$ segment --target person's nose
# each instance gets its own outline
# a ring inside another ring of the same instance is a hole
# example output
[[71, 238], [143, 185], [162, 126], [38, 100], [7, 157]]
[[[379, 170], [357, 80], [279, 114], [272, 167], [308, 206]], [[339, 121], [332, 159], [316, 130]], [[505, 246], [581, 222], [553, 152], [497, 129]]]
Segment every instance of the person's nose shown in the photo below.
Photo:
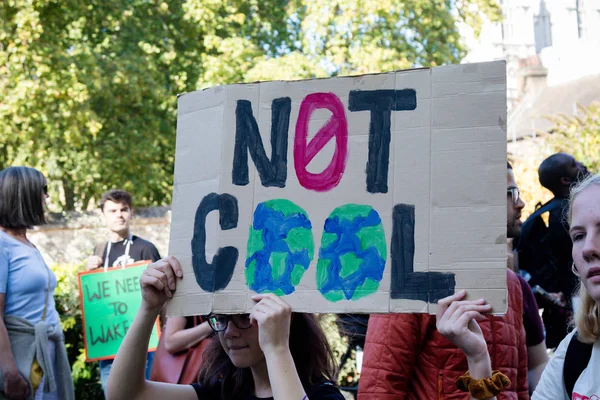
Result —
[[583, 249], [582, 248], [583, 257], [586, 262], [592, 262], [596, 260], [600, 260], [600, 232], [594, 232], [594, 234], [588, 234], [586, 237]]
[[525, 207], [525, 203], [524, 202], [521, 198], [520, 196], [519, 198], [516, 205], [514, 206], [518, 209], [521, 210]]
[[226, 337], [231, 338], [240, 336], [240, 331], [238, 327], [233, 323], [231, 319], [230, 318], [227, 322], [227, 326], [224, 332]]

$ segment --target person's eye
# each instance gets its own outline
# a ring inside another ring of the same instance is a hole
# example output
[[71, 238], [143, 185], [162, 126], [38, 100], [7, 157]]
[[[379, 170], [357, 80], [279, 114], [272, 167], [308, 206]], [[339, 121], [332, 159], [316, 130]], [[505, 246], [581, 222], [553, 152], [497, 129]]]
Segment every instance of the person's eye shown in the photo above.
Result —
[[572, 235], [572, 241], [575, 242], [580, 240], [584, 238], [586, 236], [582, 233], [576, 233]]

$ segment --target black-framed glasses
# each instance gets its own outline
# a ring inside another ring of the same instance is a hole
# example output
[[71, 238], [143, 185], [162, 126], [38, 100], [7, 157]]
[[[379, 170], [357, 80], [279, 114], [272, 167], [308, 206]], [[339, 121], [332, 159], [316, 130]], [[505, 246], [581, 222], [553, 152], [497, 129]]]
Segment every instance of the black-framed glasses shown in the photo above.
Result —
[[250, 318], [250, 314], [236, 314], [232, 315], [218, 314], [213, 314], [211, 313], [208, 317], [208, 322], [213, 331], [218, 332], [222, 332], [226, 330], [230, 320], [238, 329], [249, 329], [252, 325]]
[[520, 199], [520, 195], [521, 193], [519, 189], [517, 188], [510, 188], [508, 189], [507, 190], [507, 195], [510, 195], [512, 199], [513, 204], [516, 205], [517, 205]]

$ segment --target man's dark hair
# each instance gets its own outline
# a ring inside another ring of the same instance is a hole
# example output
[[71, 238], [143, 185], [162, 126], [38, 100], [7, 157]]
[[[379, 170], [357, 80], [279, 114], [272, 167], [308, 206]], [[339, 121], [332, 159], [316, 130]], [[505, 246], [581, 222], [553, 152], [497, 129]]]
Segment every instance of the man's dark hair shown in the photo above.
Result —
[[508, 170], [512, 170], [513, 169], [510, 163], [510, 162], [507, 161], [507, 168]]
[[127, 205], [131, 210], [132, 206], [132, 197], [130, 193], [124, 190], [118, 189], [113, 189], [103, 194], [101, 199], [100, 206], [101, 211], [103, 211], [106, 201], [111, 201], [117, 203], [122, 203]]
[[46, 223], [44, 213], [43, 202], [45, 201], [44, 197], [47, 190], [47, 182], [43, 174], [39, 171], [33, 168], [21, 166], [13, 166], [0, 171], [0, 226], [12, 229], [32, 228], [34, 226], [42, 225]]
[[568, 176], [569, 172], [567, 168], [571, 157], [564, 153], [556, 153], [545, 159], [540, 165], [538, 170], [539, 180], [541, 185], [556, 194], [558, 192], [563, 188], [563, 184], [560, 182], [562, 177]]

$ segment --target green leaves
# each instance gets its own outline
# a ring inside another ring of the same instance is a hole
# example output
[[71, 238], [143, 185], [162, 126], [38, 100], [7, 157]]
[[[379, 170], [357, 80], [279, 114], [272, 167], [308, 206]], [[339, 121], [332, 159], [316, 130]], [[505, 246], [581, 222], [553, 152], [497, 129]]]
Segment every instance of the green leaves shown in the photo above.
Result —
[[592, 173], [600, 173], [600, 154], [598, 150], [600, 146], [600, 103], [596, 102], [586, 107], [579, 106], [575, 116], [571, 115], [561, 114], [547, 117], [554, 125], [549, 134], [545, 134], [533, 139], [524, 140], [517, 146], [513, 146], [513, 156], [511, 160], [515, 171], [515, 177], [522, 192], [522, 197], [526, 205], [524, 212], [524, 217], [535, 211], [535, 206], [539, 201], [541, 205], [553, 197], [552, 193], [539, 184], [538, 168], [542, 161], [552, 154], [563, 152], [573, 155], [576, 159], [584, 163]]
[[549, 118], [555, 125], [553, 129], [554, 134], [548, 137], [548, 143], [556, 153], [560, 151], [573, 155], [577, 160], [582, 162], [593, 172], [597, 173], [600, 169], [600, 154], [597, 149], [600, 149], [600, 103], [596, 102], [586, 107], [578, 106], [577, 115], [573, 116], [569, 115], [559, 115]]
[[334, 0], [326, 1], [292, 0], [69, 0], [59, 2], [47, 0], [10, 0], [0, 4], [0, 168], [15, 164], [26, 164], [41, 169], [51, 181], [51, 210], [56, 211], [90, 208], [109, 188], [121, 187], [133, 192], [137, 207], [171, 203], [176, 121], [176, 94], [214, 85], [272, 79], [300, 79], [381, 71], [458, 62], [464, 53], [457, 27], [458, 21], [476, 26], [481, 22], [480, 11], [493, 19], [499, 16], [496, 0], [410, 0], [401, 2], [392, 0]]

